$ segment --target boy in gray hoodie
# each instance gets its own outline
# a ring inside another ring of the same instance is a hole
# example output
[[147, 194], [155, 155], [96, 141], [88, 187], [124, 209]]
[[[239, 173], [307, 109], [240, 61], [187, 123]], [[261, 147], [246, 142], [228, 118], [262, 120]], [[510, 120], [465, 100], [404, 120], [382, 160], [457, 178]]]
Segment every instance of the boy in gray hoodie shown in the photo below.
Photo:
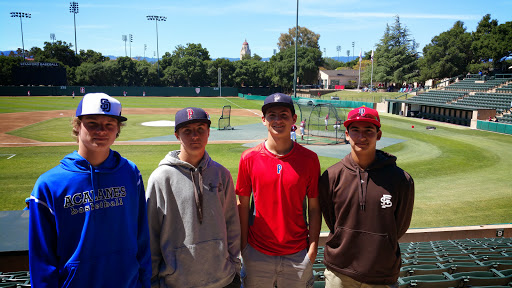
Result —
[[205, 149], [210, 131], [209, 115], [202, 109], [191, 107], [177, 111], [175, 119], [175, 135], [181, 144], [179, 150], [169, 152], [150, 176], [146, 192], [149, 226], [151, 242], [152, 274], [151, 283], [152, 287], [209, 287], [213, 288], [232, 287], [240, 287], [240, 226], [233, 182], [230, 172], [224, 167], [211, 159]]

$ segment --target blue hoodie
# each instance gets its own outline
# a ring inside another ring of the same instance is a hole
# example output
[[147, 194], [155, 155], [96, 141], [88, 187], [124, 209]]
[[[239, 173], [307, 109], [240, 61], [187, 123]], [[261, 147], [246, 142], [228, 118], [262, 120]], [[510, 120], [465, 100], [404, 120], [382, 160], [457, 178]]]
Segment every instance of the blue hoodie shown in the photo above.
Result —
[[144, 186], [139, 170], [134, 163], [122, 157], [116, 152], [111, 150], [107, 159], [99, 167], [94, 167], [76, 151], [66, 156], [59, 165], [40, 176], [35, 185], [30, 198], [29, 245], [30, 275], [32, 287], [149, 287], [151, 274], [150, 247]]

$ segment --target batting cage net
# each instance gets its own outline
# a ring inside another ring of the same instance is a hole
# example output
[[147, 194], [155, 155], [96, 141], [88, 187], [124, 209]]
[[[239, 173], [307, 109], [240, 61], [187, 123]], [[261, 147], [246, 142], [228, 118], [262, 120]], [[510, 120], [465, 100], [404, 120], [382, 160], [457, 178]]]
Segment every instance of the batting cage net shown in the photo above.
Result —
[[345, 143], [345, 128], [342, 124], [346, 118], [342, 110], [338, 110], [331, 104], [316, 104], [316, 105], [297, 103], [296, 101], [295, 105], [298, 118], [297, 122], [299, 123], [305, 119], [305, 135], [304, 139], [307, 144], [332, 144]]
[[230, 126], [230, 122], [231, 106], [229, 105], [225, 105], [222, 109], [222, 114], [218, 121], [218, 129], [221, 130], [230, 130], [234, 129], [234, 128]]

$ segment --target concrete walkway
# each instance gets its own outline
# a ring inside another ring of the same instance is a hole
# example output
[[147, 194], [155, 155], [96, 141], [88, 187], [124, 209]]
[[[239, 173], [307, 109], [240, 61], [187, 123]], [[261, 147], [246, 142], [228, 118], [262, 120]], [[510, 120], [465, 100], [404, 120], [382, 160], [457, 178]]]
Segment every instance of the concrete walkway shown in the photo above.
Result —
[[[244, 142], [251, 141], [251, 142], [244, 144], [245, 147], [253, 147], [264, 141], [267, 135], [267, 129], [263, 124], [258, 123], [256, 124], [252, 124], [237, 126], [232, 130], [221, 130], [211, 129], [210, 134], [209, 141], [239, 141]], [[303, 145], [321, 156], [336, 158], [341, 159], [351, 151], [350, 145], [346, 144], [338, 144], [334, 145]], [[377, 149], [381, 149], [388, 146], [399, 143], [405, 140], [382, 137], [380, 141], [377, 142]], [[164, 141], [177, 141], [176, 137], [173, 134], [164, 136], [148, 138], [136, 140], [137, 141], [157, 142]]]

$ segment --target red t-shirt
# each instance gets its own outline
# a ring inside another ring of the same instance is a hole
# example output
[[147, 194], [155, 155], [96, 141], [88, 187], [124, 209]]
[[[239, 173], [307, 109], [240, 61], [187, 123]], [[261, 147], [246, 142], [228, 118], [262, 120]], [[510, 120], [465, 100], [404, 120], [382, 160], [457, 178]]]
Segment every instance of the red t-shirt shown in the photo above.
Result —
[[316, 153], [295, 143], [293, 148], [287, 155], [277, 156], [268, 151], [263, 143], [255, 147], [247, 150], [241, 156], [236, 187], [236, 195], [249, 196], [253, 193], [255, 203], [254, 222], [249, 228], [248, 243], [257, 250], [268, 255], [289, 255], [307, 248], [308, 231], [303, 214], [303, 202], [305, 198], [318, 198], [318, 181], [320, 173], [320, 165]]

